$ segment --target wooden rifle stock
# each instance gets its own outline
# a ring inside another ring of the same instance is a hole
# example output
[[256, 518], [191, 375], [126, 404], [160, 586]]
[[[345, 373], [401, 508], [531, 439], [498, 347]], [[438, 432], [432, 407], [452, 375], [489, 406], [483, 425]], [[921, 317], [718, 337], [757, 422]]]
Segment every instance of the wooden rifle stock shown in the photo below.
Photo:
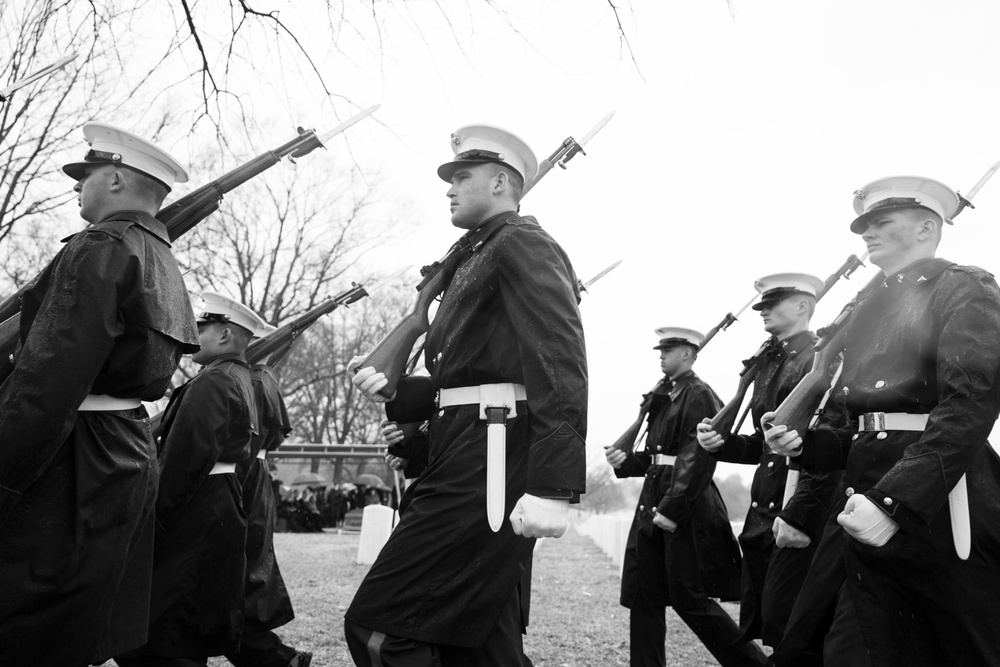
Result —
[[747, 364], [741, 373], [740, 379], [736, 394], [711, 420], [711, 428], [725, 440], [730, 436], [749, 387], [753, 384], [756, 374], [756, 364]]
[[[174, 240], [191, 229], [218, 209], [223, 196], [276, 164], [285, 156], [302, 157], [322, 145], [314, 131], [299, 128], [299, 136], [272, 150], [266, 152], [217, 179], [186, 195], [157, 213], [157, 219], [165, 225], [170, 239]], [[14, 294], [0, 302], [0, 382], [12, 371], [10, 356], [15, 350], [19, 334], [19, 314], [21, 307], [21, 295], [35, 281], [32, 280]]]
[[609, 448], [627, 453], [631, 452], [635, 446], [650, 408], [653, 394], [662, 384], [664, 380], [660, 380], [649, 392], [646, 399], [642, 403], [637, 418], [613, 444]]
[[445, 289], [446, 273], [443, 260], [432, 267], [418, 287], [418, 297], [413, 310], [384, 338], [375, 347], [358, 366], [350, 370], [357, 372], [360, 368], [373, 367], [386, 375], [388, 382], [379, 392], [388, 399], [392, 397], [405, 370], [411, 350], [419, 337], [428, 331], [429, 325], [429, 309], [433, 301]]
[[799, 436], [804, 436], [824, 394], [829, 390], [831, 381], [829, 369], [844, 348], [844, 330], [859, 302], [860, 296], [884, 281], [883, 273], [878, 273], [859, 294], [852, 303], [848, 304], [833, 323], [821, 331], [821, 337], [815, 347], [815, 354], [812, 367], [774, 412], [774, 416], [769, 425], [785, 425], [790, 430], [795, 430]]

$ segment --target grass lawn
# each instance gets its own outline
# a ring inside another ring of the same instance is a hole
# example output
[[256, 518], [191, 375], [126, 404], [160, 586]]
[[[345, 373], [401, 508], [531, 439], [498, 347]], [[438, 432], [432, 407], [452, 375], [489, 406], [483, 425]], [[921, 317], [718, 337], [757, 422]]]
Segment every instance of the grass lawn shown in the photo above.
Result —
[[[543, 540], [535, 551], [531, 617], [524, 650], [537, 667], [596, 667], [628, 665], [628, 611], [618, 605], [619, 579], [617, 567], [588, 539], [572, 529], [563, 538]], [[368, 567], [355, 564], [359, 537], [355, 535], [282, 533], [275, 536], [277, 556], [296, 611], [296, 619], [277, 631], [285, 643], [314, 653], [313, 667], [349, 667], [353, 665], [343, 638], [343, 615]], [[667, 609], [667, 664], [686, 667], [717, 664], [693, 634], [673, 612]], [[208, 661], [211, 667], [230, 664], [220, 657]], [[735, 617], [739, 614], [737, 605], [725, 604], [727, 611]]]

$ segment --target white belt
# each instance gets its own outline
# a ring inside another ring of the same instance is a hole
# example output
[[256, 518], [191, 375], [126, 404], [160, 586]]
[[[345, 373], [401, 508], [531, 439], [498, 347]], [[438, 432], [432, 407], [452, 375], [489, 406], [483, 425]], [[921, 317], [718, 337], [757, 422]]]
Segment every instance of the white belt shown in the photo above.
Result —
[[651, 465], [656, 465], [671, 466], [675, 465], [676, 460], [676, 456], [670, 455], [656, 454], [652, 456]]
[[257, 458], [261, 460], [266, 460], [267, 456], [267, 450], [261, 449], [258, 453], [256, 457]]
[[897, 413], [872, 412], [859, 415], [858, 432], [887, 431], [924, 431], [930, 415], [922, 414]]
[[209, 475], [215, 475], [231, 473], [236, 473], [236, 463], [229, 463], [217, 462], [209, 473]]
[[[963, 560], [968, 559], [971, 549], [971, 524], [966, 475], [964, 474], [949, 493], [949, 511], [952, 525], [953, 541], [958, 557]], [[859, 418], [859, 431], [904, 431], [921, 432], [925, 430], [929, 415], [904, 413], [886, 413], [876, 412], [862, 414]]]
[[141, 400], [138, 398], [119, 398], [106, 395], [97, 395], [89, 394], [84, 400], [77, 411], [108, 411], [127, 410], [137, 408], [141, 406]]
[[[439, 389], [437, 405], [441, 408], [463, 405], [477, 404], [482, 406], [480, 418], [485, 419], [484, 410], [486, 406], [483, 402], [489, 400], [488, 396], [496, 392], [509, 392], [513, 387], [514, 400], [526, 400], [526, 393], [524, 385], [511, 383], [499, 383], [465, 387]], [[516, 417], [516, 407], [511, 404], [509, 417]]]
[[487, 519], [492, 532], [499, 532], [504, 519], [506, 488], [506, 451], [505, 440], [507, 419], [517, 416], [516, 401], [526, 399], [526, 393], [523, 385], [511, 383], [500, 383], [467, 387], [440, 389], [438, 397], [438, 405], [442, 408], [453, 406], [474, 404], [479, 405], [479, 418], [487, 421], [486, 472], [486, 501]]

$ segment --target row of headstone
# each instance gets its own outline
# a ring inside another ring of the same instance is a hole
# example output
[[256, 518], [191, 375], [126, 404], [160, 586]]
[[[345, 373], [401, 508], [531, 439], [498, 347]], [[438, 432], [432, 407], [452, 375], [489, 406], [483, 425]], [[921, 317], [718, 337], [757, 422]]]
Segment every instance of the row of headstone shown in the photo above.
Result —
[[608, 556], [621, 572], [626, 544], [632, 520], [631, 516], [593, 515], [576, 525], [576, 529], [583, 535], [589, 537]]

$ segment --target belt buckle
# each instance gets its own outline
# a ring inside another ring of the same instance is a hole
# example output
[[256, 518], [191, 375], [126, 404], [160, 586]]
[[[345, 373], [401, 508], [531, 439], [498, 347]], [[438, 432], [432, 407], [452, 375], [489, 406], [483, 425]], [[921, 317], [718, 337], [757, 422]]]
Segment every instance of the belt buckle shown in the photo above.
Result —
[[864, 431], [884, 431], [886, 422], [885, 413], [883, 412], [864, 413]]

